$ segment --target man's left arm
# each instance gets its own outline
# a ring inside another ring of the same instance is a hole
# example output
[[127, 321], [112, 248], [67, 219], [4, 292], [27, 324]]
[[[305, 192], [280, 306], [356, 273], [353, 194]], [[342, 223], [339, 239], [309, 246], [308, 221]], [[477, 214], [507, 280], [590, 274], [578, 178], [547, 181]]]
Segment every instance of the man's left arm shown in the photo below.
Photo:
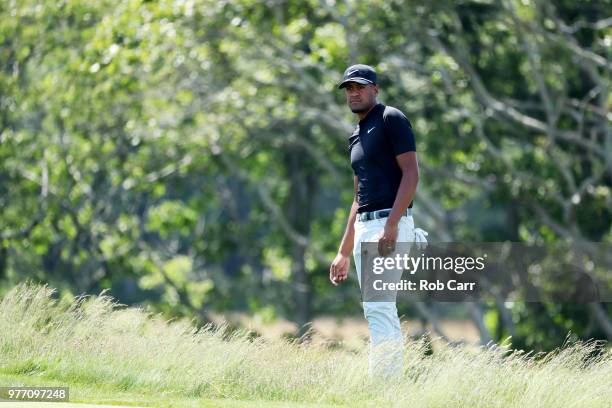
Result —
[[399, 221], [414, 198], [419, 178], [419, 172], [417, 159], [415, 150], [396, 155], [397, 162], [402, 172], [401, 180], [391, 212], [387, 219], [383, 233], [383, 235], [379, 241], [379, 250], [382, 256], [392, 252], [395, 248], [395, 244], [398, 234], [398, 225]]
[[395, 156], [402, 173], [402, 177], [394, 203], [390, 214], [387, 220], [387, 224], [397, 226], [401, 217], [406, 214], [406, 210], [414, 198], [419, 178], [419, 172], [416, 152], [412, 151]]

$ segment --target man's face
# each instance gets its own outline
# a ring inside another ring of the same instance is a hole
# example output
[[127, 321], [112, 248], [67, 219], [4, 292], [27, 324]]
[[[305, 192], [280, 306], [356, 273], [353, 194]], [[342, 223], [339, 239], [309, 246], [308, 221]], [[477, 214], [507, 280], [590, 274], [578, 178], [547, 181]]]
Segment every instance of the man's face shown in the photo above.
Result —
[[378, 85], [369, 84], [365, 85], [354, 82], [349, 82], [345, 87], [347, 103], [353, 113], [360, 113], [367, 112], [372, 106], [376, 104], [376, 99], [378, 92]]

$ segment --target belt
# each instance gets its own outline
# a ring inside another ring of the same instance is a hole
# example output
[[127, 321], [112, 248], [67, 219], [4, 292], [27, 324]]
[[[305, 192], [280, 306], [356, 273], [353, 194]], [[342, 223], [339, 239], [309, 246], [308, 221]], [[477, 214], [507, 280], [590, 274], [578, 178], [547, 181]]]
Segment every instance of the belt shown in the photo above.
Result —
[[[357, 221], [367, 221], [384, 218], [388, 217], [391, 212], [391, 209], [384, 209], [375, 211], [359, 213], [357, 215]], [[406, 216], [412, 216], [412, 208], [408, 208], [406, 212]]]

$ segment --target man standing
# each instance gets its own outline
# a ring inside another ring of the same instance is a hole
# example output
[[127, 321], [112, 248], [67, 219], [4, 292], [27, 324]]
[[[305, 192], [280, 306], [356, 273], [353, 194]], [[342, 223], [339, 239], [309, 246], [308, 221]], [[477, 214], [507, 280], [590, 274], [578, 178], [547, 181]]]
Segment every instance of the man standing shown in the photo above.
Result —
[[[358, 115], [359, 122], [349, 140], [350, 159], [354, 174], [354, 197], [344, 235], [337, 254], [330, 268], [330, 279], [333, 285], [337, 285], [347, 279], [350, 263], [350, 255], [353, 251], [359, 283], [361, 287], [361, 242], [378, 242], [379, 253], [384, 256], [394, 252], [396, 241], [426, 243], [426, 231], [415, 229], [412, 214], [412, 204], [419, 178], [415, 139], [410, 122], [402, 112], [395, 108], [377, 102], [378, 89], [376, 71], [368, 65], [358, 64], [348, 67], [338, 88], [345, 89], [347, 103], [352, 112]], [[363, 302], [364, 314], [367, 320], [370, 333], [370, 375], [388, 376], [401, 373], [403, 340], [395, 301], [389, 302]]]

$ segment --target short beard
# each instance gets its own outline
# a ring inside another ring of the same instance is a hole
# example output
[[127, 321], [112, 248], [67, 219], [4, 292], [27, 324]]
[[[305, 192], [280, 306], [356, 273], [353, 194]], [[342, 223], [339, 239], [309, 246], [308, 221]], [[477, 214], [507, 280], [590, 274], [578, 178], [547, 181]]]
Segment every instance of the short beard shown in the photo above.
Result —
[[362, 113], [367, 112], [369, 108], [367, 107], [363, 107], [365, 108], [350, 108], [352, 112], [358, 114], [358, 113]]

